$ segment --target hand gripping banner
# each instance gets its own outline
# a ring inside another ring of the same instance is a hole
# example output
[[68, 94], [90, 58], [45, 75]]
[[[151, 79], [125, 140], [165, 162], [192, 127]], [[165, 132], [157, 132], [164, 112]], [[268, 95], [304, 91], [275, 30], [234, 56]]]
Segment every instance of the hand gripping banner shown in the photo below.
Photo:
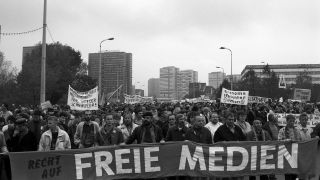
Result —
[[315, 174], [315, 168], [318, 139], [301, 142], [276, 141], [262, 142], [228, 142], [218, 143], [211, 145], [199, 144], [188, 141], [156, 144], [130, 145], [102, 147], [83, 149], [60, 151], [38, 152], [9, 153], [11, 164], [12, 176], [12, 180], [32, 180], [36, 179], [75, 180], [129, 179], [138, 178], [155, 178], [172, 176], [217, 177], [226, 177], [243, 176], [248, 175], [252, 176], [264, 174], [288, 174], [310, 175]]

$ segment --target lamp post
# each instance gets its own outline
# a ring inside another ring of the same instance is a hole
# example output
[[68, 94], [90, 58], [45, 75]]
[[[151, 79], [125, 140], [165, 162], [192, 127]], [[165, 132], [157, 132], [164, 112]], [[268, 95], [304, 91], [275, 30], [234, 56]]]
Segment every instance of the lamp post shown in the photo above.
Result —
[[231, 90], [233, 90], [233, 80], [232, 67], [232, 50], [228, 48], [224, 47], [220, 47], [220, 49], [225, 49], [230, 51], [231, 55], [231, 79], [230, 77], [231, 81]]
[[[223, 82], [224, 78], [224, 68], [222, 67], [216, 66], [217, 69], [222, 69], [223, 71], [222, 78], [223, 76], [222, 80]], [[217, 81], [218, 81], [218, 80], [217, 79]], [[217, 88], [218, 88], [218, 87], [217, 86]]]
[[43, 28], [42, 45], [42, 49], [41, 66], [41, 79], [40, 96], [40, 104], [45, 102], [46, 86], [46, 34], [47, 26], [46, 22], [47, 6], [47, 0], [44, 0], [44, 4], [43, 21]]
[[101, 97], [102, 87], [102, 81], [101, 83], [102, 79], [101, 81], [102, 77], [101, 79], [102, 73], [101, 71], [102, 67], [101, 69], [102, 64], [101, 55], [101, 47], [102, 43], [108, 40], [114, 40], [113, 36], [112, 38], [105, 39], [100, 42], [100, 46], [99, 57], [99, 84], [98, 89], [99, 93], [99, 97]]

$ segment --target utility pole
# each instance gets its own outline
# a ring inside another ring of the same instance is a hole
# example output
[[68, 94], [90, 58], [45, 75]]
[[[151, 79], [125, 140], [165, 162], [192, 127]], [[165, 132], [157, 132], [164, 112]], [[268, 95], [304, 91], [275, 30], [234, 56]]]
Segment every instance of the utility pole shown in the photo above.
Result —
[[46, 90], [45, 92], [46, 82], [46, 26], [47, 28], [46, 20], [47, 2], [47, 0], [44, 0], [44, 4], [43, 19], [43, 28], [42, 45], [42, 50], [41, 67], [41, 81], [40, 98], [40, 104], [44, 102], [45, 102], [45, 96]]

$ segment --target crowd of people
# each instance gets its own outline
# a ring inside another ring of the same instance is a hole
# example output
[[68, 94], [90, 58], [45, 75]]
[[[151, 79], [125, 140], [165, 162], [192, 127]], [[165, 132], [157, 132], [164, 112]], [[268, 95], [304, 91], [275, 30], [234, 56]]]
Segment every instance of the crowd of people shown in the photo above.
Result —
[[[319, 113], [317, 106], [312, 104], [305, 104], [294, 102], [272, 102], [242, 106], [213, 103], [184, 103], [152, 103], [130, 105], [126, 104], [109, 104], [94, 111], [73, 111], [67, 106], [54, 105], [53, 107], [43, 110], [39, 107], [25, 107], [5, 104], [1, 104], [0, 121], [0, 152], [46, 151], [85, 148], [100, 146], [109, 146], [127, 144], [161, 143], [171, 141], [183, 141], [187, 140], [199, 143], [211, 144], [223, 141], [269, 141], [283, 140], [302, 141], [320, 136], [320, 123], [314, 128], [307, 127], [308, 114], [315, 114]], [[278, 126], [276, 113], [284, 113], [289, 113], [286, 117], [286, 126], [282, 127]], [[299, 125], [295, 127], [295, 117], [291, 114], [300, 114]], [[274, 179], [275, 175], [265, 175], [260, 177], [261, 180]], [[286, 179], [295, 179], [297, 175], [286, 175]]]

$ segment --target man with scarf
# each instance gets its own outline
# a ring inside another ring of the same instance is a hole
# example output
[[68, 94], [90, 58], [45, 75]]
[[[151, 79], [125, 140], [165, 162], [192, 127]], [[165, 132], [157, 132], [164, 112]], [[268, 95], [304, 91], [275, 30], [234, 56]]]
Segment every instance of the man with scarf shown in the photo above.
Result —
[[126, 142], [126, 144], [131, 144], [136, 140], [138, 145], [139, 144], [150, 143], [164, 142], [163, 138], [162, 131], [158, 126], [152, 123], [152, 121], [153, 113], [148, 111], [143, 114], [142, 125], [141, 125], [134, 129], [133, 133], [129, 136]]

